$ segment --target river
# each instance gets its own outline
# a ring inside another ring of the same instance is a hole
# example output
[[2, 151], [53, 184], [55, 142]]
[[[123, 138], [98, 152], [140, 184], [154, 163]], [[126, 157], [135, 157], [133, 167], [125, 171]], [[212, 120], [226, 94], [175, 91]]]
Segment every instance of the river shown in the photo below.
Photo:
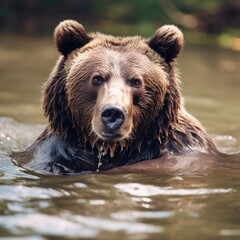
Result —
[[[0, 48], [0, 174], [0, 235], [1, 239], [29, 239], [33, 240], [54, 239], [137, 239], [171, 239], [175, 240], [186, 239], [204, 240], [213, 239], [240, 239], [240, 172], [229, 169], [222, 172], [221, 176], [212, 174], [208, 175], [198, 175], [194, 174], [185, 176], [168, 174], [120, 174], [116, 175], [96, 174], [73, 176], [47, 176], [29, 172], [14, 164], [6, 155], [13, 150], [21, 150], [30, 145], [43, 129], [46, 123], [41, 110], [41, 86], [47, 78], [56, 60], [58, 55], [51, 40], [44, 38], [28, 38], [9, 36], [3, 36]], [[220, 150], [231, 155], [240, 153], [240, 53], [211, 46], [187, 46], [179, 59], [183, 93], [187, 110], [201, 121]], [[226, 167], [227, 161], [232, 158], [226, 158]]]

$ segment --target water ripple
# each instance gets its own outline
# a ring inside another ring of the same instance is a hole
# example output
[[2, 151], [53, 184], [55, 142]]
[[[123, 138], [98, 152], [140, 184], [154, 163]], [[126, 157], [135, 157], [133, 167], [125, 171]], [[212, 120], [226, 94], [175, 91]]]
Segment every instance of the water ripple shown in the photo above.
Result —
[[20, 234], [26, 232], [32, 232], [40, 234], [53, 236], [78, 237], [93, 237], [96, 235], [96, 231], [87, 227], [70, 220], [64, 219], [57, 216], [52, 216], [39, 213], [33, 213], [35, 214], [23, 215], [4, 216], [0, 216], [0, 225], [10, 230], [16, 234]]
[[234, 190], [230, 188], [226, 189], [222, 188], [214, 189], [207, 188], [187, 189], [175, 189], [171, 187], [159, 187], [151, 185], [145, 185], [137, 183], [120, 183], [115, 185], [116, 186], [114, 187], [123, 192], [125, 192], [134, 196], [139, 196], [143, 197], [144, 196], [146, 197], [158, 195], [176, 195], [180, 196], [191, 195], [204, 195], [222, 193], [228, 193], [234, 191]]
[[114, 232], [123, 231], [130, 234], [149, 233], [155, 233], [162, 232], [164, 228], [157, 226], [136, 222], [129, 221], [131, 222], [123, 221], [106, 219], [93, 217], [79, 216], [74, 216], [73, 219], [78, 222], [84, 225], [86, 225], [94, 229], [96, 229], [104, 231], [109, 231]]
[[31, 199], [48, 199], [54, 197], [59, 197], [64, 195], [63, 193], [50, 188], [29, 187], [25, 186], [19, 186], [1, 185], [0, 188], [0, 199], [2, 200], [15, 201], [25, 201]]
[[169, 218], [174, 216], [174, 213], [169, 211], [122, 211], [120, 212], [116, 212], [111, 214], [112, 218], [120, 220], [125, 220], [132, 221], [138, 219], [160, 219]]
[[16, 234], [23, 234], [26, 232], [30, 233], [32, 232], [44, 235], [56, 236], [73, 237], [95, 237], [100, 231], [104, 231], [117, 232], [122, 231], [129, 234], [150, 233], [158, 233], [163, 231], [162, 227], [153, 226], [153, 225], [135, 222], [119, 221], [115, 220], [92, 217], [84, 216], [76, 215], [78, 216], [53, 216], [40, 213], [32, 213], [34, 214], [21, 215], [23, 214], [8, 216], [0, 216], [0, 225], [11, 231]]

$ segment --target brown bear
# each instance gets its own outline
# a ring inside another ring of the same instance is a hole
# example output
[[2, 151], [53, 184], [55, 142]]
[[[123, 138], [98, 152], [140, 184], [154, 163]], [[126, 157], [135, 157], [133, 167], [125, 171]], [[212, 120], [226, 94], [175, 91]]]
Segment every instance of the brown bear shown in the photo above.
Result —
[[82, 25], [72, 20], [67, 20], [62, 22], [56, 27], [54, 35], [55, 43], [61, 55], [54, 69], [44, 87], [43, 96], [43, 111], [48, 120], [48, 125], [45, 130], [32, 145], [22, 153], [15, 154], [15, 158], [27, 168], [40, 172], [50, 172], [56, 174], [66, 174], [108, 170], [116, 167], [128, 165], [146, 160], [144, 164], [154, 158], [161, 163], [165, 156], [177, 156], [191, 152], [204, 153], [217, 153], [217, 149], [210, 138], [206, 134], [201, 124], [185, 110], [180, 91], [176, 60], [183, 47], [184, 42], [182, 33], [176, 26], [168, 25], [159, 28], [152, 37], [145, 39], [139, 36], [129, 37], [115, 37], [98, 33], [87, 33]]

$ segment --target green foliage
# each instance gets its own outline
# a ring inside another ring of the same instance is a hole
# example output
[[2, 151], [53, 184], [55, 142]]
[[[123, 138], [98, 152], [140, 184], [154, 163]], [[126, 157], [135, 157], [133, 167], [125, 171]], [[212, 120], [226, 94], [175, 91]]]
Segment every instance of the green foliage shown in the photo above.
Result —
[[0, 28], [6, 32], [16, 32], [26, 34], [50, 34], [59, 21], [66, 19], [75, 19], [83, 23], [86, 28], [91, 31], [96, 30], [114, 34], [128, 35], [139, 34], [148, 36], [154, 32], [158, 27], [164, 24], [174, 24], [188, 32], [200, 32], [202, 36], [208, 34], [221, 35], [225, 33], [239, 37], [240, 21], [240, 0], [230, 0], [228, 1], [222, 0], [130, 0], [71, 0], [67, 1], [63, 0], [10, 0], [12, 1], [3, 0], [0, 4]]

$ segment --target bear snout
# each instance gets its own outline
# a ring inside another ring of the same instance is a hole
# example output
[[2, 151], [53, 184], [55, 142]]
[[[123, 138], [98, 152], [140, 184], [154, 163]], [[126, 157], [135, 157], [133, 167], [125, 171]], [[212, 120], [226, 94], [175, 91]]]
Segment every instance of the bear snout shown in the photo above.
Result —
[[93, 112], [92, 121], [91, 128], [92, 126], [92, 132], [100, 139], [104, 141], [111, 142], [120, 142], [125, 140], [131, 136], [133, 125], [133, 120], [132, 94], [131, 90], [125, 83], [122, 79], [116, 78], [115, 79], [111, 78], [98, 90], [98, 95], [96, 100], [95, 107]]
[[121, 127], [125, 120], [127, 112], [125, 108], [117, 105], [112, 104], [108, 104], [104, 106], [101, 111], [101, 120], [107, 130], [111, 132], [118, 130]]

